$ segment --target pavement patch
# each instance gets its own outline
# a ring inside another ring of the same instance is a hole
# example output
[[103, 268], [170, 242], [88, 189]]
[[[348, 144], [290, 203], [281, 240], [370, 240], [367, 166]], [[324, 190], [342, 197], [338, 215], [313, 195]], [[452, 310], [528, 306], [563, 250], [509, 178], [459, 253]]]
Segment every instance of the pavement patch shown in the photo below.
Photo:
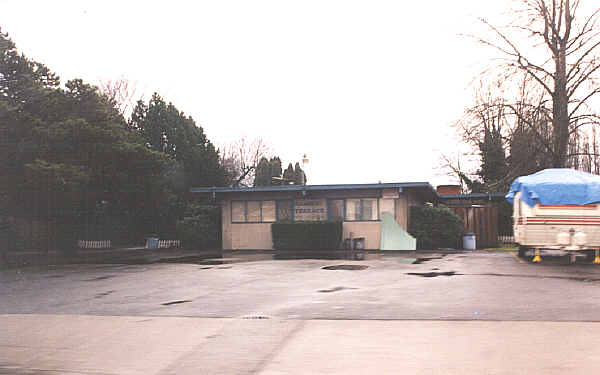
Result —
[[82, 280], [85, 281], [97, 281], [109, 279], [114, 277], [117, 275], [103, 275], [105, 276], [101, 276], [94, 278]]
[[407, 275], [411, 275], [415, 276], [426, 277], [431, 278], [429, 277], [446, 276], [462, 275], [455, 272], [457, 271], [447, 271], [445, 272], [427, 272], [417, 273], [415, 272], [407, 273]]
[[341, 286], [339, 287], [335, 287], [330, 289], [326, 289], [318, 290], [318, 292], [324, 293], [337, 292], [335, 291], [358, 289], [360, 288], [346, 287]]
[[168, 306], [176, 304], [180, 304], [189, 302], [193, 302], [190, 300], [176, 300], [178, 301], [174, 301], [163, 303], [161, 304], [164, 306]]
[[109, 291], [101, 293], [96, 294], [94, 298], [101, 298], [109, 295], [115, 292], [113, 291], [115, 290], [109, 290]]
[[414, 262], [413, 260], [412, 264], [420, 264], [433, 260], [438, 260], [443, 258], [443, 256], [439, 256], [441, 257], [425, 257], [417, 258]]
[[322, 269], [327, 270], [363, 270], [368, 268], [370, 266], [360, 265], [335, 265], [333, 266], [328, 266], [322, 267]]

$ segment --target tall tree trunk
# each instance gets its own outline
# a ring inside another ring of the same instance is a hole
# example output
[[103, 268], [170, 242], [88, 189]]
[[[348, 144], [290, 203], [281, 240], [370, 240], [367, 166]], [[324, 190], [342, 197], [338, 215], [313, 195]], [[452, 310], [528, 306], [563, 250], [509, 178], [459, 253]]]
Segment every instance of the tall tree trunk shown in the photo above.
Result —
[[567, 88], [566, 67], [566, 41], [557, 42], [558, 56], [555, 56], [556, 69], [554, 82], [555, 84], [553, 96], [553, 143], [554, 148], [553, 163], [553, 168], [561, 168], [565, 167], [568, 148], [569, 134], [569, 118], [568, 105], [569, 101]]

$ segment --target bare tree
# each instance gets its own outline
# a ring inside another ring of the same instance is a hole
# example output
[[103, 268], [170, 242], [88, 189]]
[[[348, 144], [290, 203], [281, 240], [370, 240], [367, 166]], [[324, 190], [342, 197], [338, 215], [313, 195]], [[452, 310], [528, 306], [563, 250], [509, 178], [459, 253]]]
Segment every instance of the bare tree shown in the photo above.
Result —
[[[600, 29], [597, 24], [600, 9], [595, 10], [587, 17], [578, 14], [582, 0], [517, 0], [516, 18], [512, 23], [503, 28], [495, 26], [483, 19], [480, 20], [488, 26], [493, 36], [489, 38], [475, 37], [479, 42], [495, 49], [501, 53], [498, 66], [508, 75], [516, 75], [521, 71], [542, 91], [541, 99], [536, 105], [549, 109], [545, 112], [551, 125], [551, 137], [546, 147], [551, 157], [553, 167], [564, 167], [571, 154], [569, 148], [569, 138], [583, 126], [600, 124], [600, 118], [592, 109], [591, 102], [600, 91], [597, 84], [600, 71], [600, 59], [598, 55], [600, 43]], [[531, 122], [531, 118], [522, 116], [523, 111], [517, 110], [513, 106], [513, 114], [532, 129], [537, 129], [536, 124]]]
[[221, 163], [225, 168], [229, 175], [232, 187], [249, 186], [253, 186], [257, 166], [262, 157], [269, 157], [271, 150], [267, 143], [261, 138], [250, 140], [246, 137], [243, 137], [220, 149]]
[[99, 87], [100, 92], [101, 92], [114, 102], [116, 107], [123, 116], [127, 117], [130, 113], [136, 104], [137, 84], [130, 81], [124, 77], [120, 77], [119, 79], [113, 80], [101, 81]]

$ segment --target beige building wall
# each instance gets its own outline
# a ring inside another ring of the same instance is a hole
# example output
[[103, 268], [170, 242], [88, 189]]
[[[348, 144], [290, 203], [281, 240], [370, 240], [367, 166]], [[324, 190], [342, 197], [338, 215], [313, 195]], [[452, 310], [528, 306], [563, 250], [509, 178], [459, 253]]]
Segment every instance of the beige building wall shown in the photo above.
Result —
[[232, 250], [236, 249], [245, 250], [269, 250], [273, 248], [272, 243], [271, 227], [269, 223], [231, 223], [231, 201], [223, 201], [222, 206], [222, 246], [224, 250]]
[[231, 201], [227, 200], [222, 201], [221, 207], [222, 215], [222, 248], [225, 250], [229, 250], [233, 249], [232, 242], [232, 227], [230, 213], [231, 215]]
[[271, 229], [271, 223], [254, 223], [252, 224], [232, 224], [234, 230], [232, 232], [232, 249], [249, 250], [269, 250], [273, 249]]
[[381, 235], [381, 222], [343, 222], [343, 238], [349, 238], [351, 232], [353, 238], [361, 237], [365, 237], [365, 249], [376, 250], [380, 249]]
[[396, 198], [395, 216], [396, 220], [401, 227], [407, 232], [408, 226], [408, 214], [409, 216], [408, 207], [408, 199], [406, 194], [402, 194], [397, 200]]

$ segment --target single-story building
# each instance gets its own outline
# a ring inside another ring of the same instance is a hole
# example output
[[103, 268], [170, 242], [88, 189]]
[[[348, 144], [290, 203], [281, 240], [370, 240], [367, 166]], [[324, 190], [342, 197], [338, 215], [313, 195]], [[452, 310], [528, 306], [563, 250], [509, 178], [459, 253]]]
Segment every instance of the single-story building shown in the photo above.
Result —
[[192, 188], [190, 192], [201, 197], [209, 197], [221, 205], [222, 217], [222, 246], [224, 250], [237, 250], [246, 249], [269, 250], [273, 249], [271, 230], [271, 224], [278, 221], [298, 221], [343, 220], [343, 238], [364, 238], [364, 249], [381, 250], [415, 250], [416, 240], [407, 233], [410, 217], [410, 207], [436, 201], [438, 196], [434, 188], [427, 182], [411, 182], [404, 183], [354, 184], [332, 185], [293, 185], [235, 188]]

